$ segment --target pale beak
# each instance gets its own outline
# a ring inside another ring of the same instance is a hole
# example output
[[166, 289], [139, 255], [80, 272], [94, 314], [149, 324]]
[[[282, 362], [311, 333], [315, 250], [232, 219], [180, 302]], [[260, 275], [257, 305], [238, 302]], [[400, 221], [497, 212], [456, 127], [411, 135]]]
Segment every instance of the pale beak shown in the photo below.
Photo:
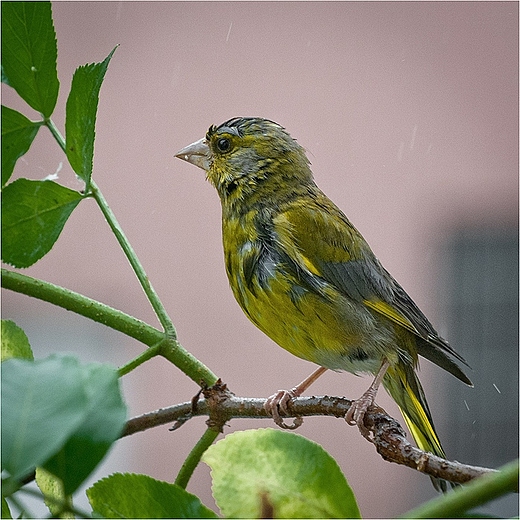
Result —
[[203, 138], [185, 147], [175, 154], [176, 157], [195, 165], [208, 172], [212, 162], [211, 152], [205, 138]]

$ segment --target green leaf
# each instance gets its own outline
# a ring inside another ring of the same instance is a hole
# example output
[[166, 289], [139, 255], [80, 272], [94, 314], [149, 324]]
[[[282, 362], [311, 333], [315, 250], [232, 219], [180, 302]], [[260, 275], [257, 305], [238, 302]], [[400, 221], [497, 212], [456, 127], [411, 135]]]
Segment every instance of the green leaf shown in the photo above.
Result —
[[22, 477], [36, 466], [40, 465], [55, 453], [78, 427], [84, 418], [88, 407], [87, 395], [82, 385], [77, 384], [79, 375], [78, 362], [72, 357], [52, 357], [44, 360], [32, 362], [26, 360], [10, 359], [2, 363], [1, 393], [2, 397], [1, 426], [2, 469], [8, 471], [11, 477], [16, 480]]
[[60, 234], [68, 218], [83, 196], [79, 193], [62, 186], [52, 181], [34, 181], [21, 178], [5, 187], [2, 193], [2, 257], [3, 261], [16, 267], [27, 267], [33, 264], [50, 251]]
[[66, 495], [64, 489], [63, 482], [52, 474], [41, 467], [36, 468], [35, 480], [40, 490], [43, 494], [45, 503], [54, 518], [58, 518], [62, 519], [67, 518], [74, 518], [74, 514], [69, 511], [64, 513], [64, 504], [72, 505], [72, 501], [71, 497]]
[[85, 65], [77, 68], [74, 74], [70, 91], [66, 105], [66, 120], [65, 124], [66, 140], [66, 151], [68, 159], [73, 169], [79, 177], [85, 181], [88, 190], [92, 170], [94, 147], [96, 114], [98, 105], [99, 93], [108, 65], [117, 47], [115, 47], [103, 62]]
[[32, 350], [25, 332], [12, 321], [8, 320], [1, 320], [1, 362], [11, 358], [18, 358], [30, 360], [34, 359]]
[[58, 95], [59, 85], [56, 66], [57, 58], [57, 46], [50, 2], [43, 1], [35, 2], [2, 2], [2, 81], [7, 82], [31, 107], [40, 112], [46, 117], [50, 117], [55, 107]]
[[13, 359], [5, 361], [2, 365], [2, 467], [16, 481], [36, 466], [42, 466], [62, 480], [64, 494], [71, 494], [92, 471], [107, 451], [114, 440], [118, 438], [125, 424], [126, 409], [120, 394], [116, 369], [105, 365], [94, 364], [82, 365], [74, 356], [54, 356], [33, 362]]
[[2, 519], [12, 519], [12, 516], [10, 511], [9, 506], [5, 498], [3, 497], [2, 496], [1, 516]]
[[360, 518], [359, 510], [352, 491], [336, 462], [321, 446], [296, 434], [269, 429], [234, 432], [209, 448], [201, 459], [212, 468], [213, 492], [217, 504], [226, 518]]
[[2, 141], [1, 145], [2, 161], [2, 187], [6, 184], [10, 177], [14, 169], [17, 160], [28, 151], [42, 123], [40, 122], [33, 122], [18, 112], [2, 105], [1, 110], [1, 114], [2, 128], [1, 133]]
[[115, 369], [106, 365], [91, 364], [82, 367], [81, 375], [83, 379], [82, 383], [88, 397], [88, 409], [82, 422], [60, 451], [42, 466], [61, 479], [64, 485], [64, 491], [67, 495], [72, 494], [99, 463], [105, 455], [114, 441], [118, 439], [124, 427], [126, 419], [126, 407], [121, 397], [119, 386], [118, 374]]
[[176, 485], [154, 479], [146, 475], [130, 474], [117, 474], [112, 475], [97, 482], [90, 488], [86, 492], [93, 510], [104, 518], [218, 518], [215, 513], [203, 505], [198, 498]]

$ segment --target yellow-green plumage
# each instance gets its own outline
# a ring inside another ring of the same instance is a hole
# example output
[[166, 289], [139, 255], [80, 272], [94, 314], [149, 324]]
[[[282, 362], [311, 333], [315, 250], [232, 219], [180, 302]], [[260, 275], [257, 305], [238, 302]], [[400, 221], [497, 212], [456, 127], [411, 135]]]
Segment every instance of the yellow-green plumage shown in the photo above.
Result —
[[347, 218], [316, 186], [304, 150], [277, 123], [257, 118], [236, 118], [210, 129], [204, 139], [182, 150], [176, 155], [206, 170], [208, 179], [218, 191], [222, 205], [222, 228], [226, 270], [235, 298], [249, 319], [277, 343], [292, 354], [333, 370], [377, 374], [384, 360], [388, 360], [389, 366], [382, 384], [399, 406], [415, 440], [420, 448], [444, 457], [421, 385], [415, 373], [420, 354], [469, 384], [469, 380], [453, 360], [464, 361], [437, 333], [408, 295], [381, 265], [364, 239]]

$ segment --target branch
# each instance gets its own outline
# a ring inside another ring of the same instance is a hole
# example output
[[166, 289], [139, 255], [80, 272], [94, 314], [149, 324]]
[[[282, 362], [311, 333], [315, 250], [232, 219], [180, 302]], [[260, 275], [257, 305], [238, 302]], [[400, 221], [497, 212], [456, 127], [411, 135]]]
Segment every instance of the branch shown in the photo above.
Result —
[[[86, 183], [90, 186], [90, 193], [97, 203], [107, 222], [123, 251], [133, 270], [155, 313], [169, 338], [176, 341], [177, 337], [175, 328], [162, 303], [152, 285], [140, 261], [119, 224], [113, 212], [93, 179]], [[45, 123], [61, 148], [66, 154], [66, 142], [51, 118], [46, 118]]]
[[158, 347], [157, 353], [175, 365], [196, 383], [201, 385], [201, 381], [208, 385], [214, 384], [218, 377], [200, 361], [182, 347], [180, 343], [148, 324], [123, 312], [75, 292], [42, 280], [36, 279], [23, 274], [2, 268], [1, 273], [1, 284], [3, 288], [45, 301], [78, 314], [109, 327], [137, 340], [149, 347]]
[[[496, 470], [468, 465], [446, 460], [412, 446], [406, 439], [406, 434], [398, 422], [377, 406], [372, 406], [365, 415], [365, 425], [372, 434], [372, 441], [377, 451], [385, 460], [410, 467], [431, 476], [458, 483], [464, 483], [482, 475], [496, 473]], [[204, 391], [205, 398], [199, 399], [197, 395], [193, 401], [148, 413], [129, 420], [121, 436], [127, 436], [157, 426], [175, 422], [172, 430], [177, 429], [189, 419], [196, 416], [209, 416], [208, 425], [221, 427], [232, 418], [272, 418], [264, 408], [266, 399], [237, 397], [230, 393], [224, 385], [216, 386]], [[353, 401], [338, 397], [321, 396], [319, 397], [301, 397], [293, 399], [289, 405], [291, 413], [290, 417], [297, 417], [323, 415], [344, 418]]]
[[43, 280], [37, 279], [21, 273], [1, 268], [1, 284], [3, 288], [41, 300], [78, 314], [123, 333], [149, 346], [156, 344], [164, 338], [164, 334], [146, 323], [123, 312], [78, 293]]

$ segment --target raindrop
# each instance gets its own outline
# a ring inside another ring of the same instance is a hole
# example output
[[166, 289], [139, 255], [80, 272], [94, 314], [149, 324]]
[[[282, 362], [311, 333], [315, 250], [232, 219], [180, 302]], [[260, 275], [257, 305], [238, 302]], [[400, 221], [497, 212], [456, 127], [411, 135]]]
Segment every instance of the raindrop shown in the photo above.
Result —
[[228, 42], [230, 35], [233, 24], [233, 22], [230, 23], [230, 24], [226, 38], [226, 42]]
[[418, 127], [418, 126], [416, 123], [413, 128], [412, 133], [410, 145], [410, 150], [414, 150], [413, 149], [415, 142], [416, 135]]

